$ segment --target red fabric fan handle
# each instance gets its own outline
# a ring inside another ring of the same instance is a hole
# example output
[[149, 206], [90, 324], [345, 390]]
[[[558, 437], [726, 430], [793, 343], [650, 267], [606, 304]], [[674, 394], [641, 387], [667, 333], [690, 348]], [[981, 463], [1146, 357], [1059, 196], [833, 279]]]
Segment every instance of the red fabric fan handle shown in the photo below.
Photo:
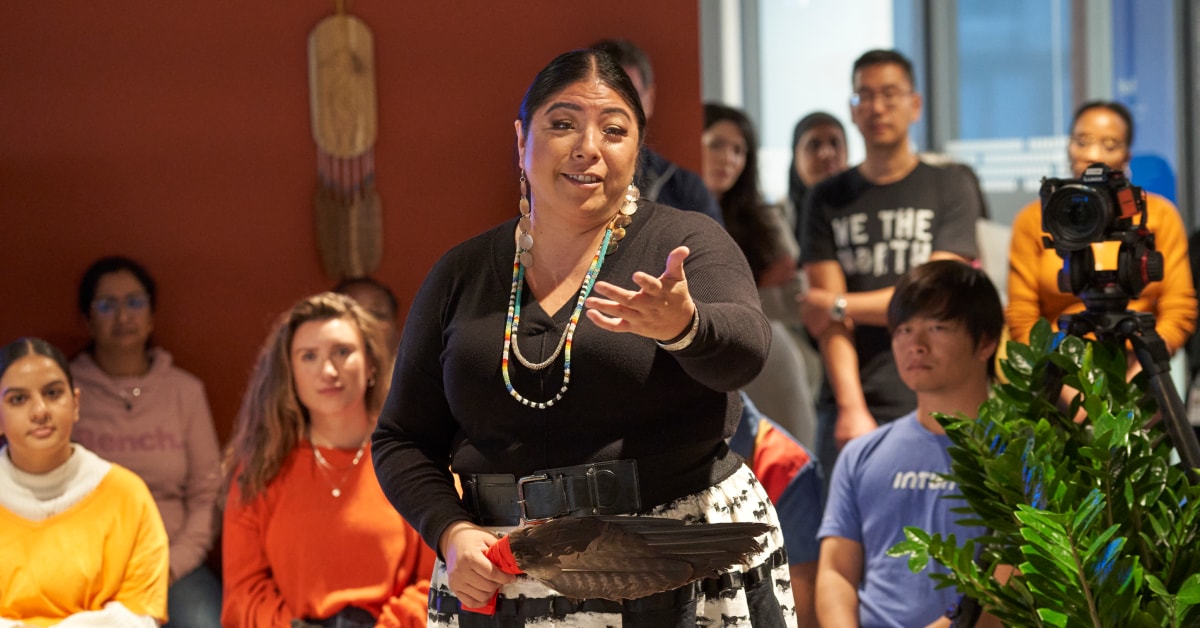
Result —
[[[523, 570], [518, 566], [511, 551], [508, 535], [500, 539], [485, 552], [485, 556], [503, 572], [515, 575], [524, 574]], [[494, 615], [498, 591], [492, 594], [492, 598], [484, 607], [469, 607], [463, 606], [461, 610], [488, 615]]]

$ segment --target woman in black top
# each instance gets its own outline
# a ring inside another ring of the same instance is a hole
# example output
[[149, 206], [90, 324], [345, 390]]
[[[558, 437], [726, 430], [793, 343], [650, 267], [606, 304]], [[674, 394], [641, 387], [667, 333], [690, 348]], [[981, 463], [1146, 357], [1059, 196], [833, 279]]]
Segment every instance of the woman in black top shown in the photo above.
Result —
[[[372, 442], [376, 471], [388, 497], [440, 556], [429, 598], [432, 624], [508, 625], [570, 615], [569, 625], [690, 625], [737, 615], [761, 625], [794, 625], [779, 531], [763, 536], [764, 549], [736, 568], [742, 573], [623, 603], [565, 598], [536, 581], [504, 575], [482, 555], [497, 537], [527, 519], [588, 514], [649, 514], [696, 522], [761, 520], [778, 525], [772, 505], [747, 468], [725, 445], [741, 413], [738, 389], [761, 369], [771, 337], [747, 263], [726, 233], [708, 217], [640, 201], [632, 182], [644, 121], [639, 99], [627, 76], [608, 55], [594, 50], [578, 50], [559, 56], [539, 74], [527, 92], [515, 124], [520, 170], [520, 216], [454, 247], [435, 265], [415, 298], [404, 331], [390, 395]], [[499, 589], [495, 617], [460, 610], [482, 606]], [[451, 470], [461, 477], [463, 494], [456, 491]]]

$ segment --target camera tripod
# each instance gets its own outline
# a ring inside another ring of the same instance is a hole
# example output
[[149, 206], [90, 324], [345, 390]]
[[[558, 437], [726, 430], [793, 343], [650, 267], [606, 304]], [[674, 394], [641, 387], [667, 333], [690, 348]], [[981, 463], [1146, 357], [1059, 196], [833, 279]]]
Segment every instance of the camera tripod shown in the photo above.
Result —
[[[1170, 355], [1162, 338], [1156, 331], [1154, 314], [1125, 310], [1128, 299], [1120, 298], [1098, 304], [1086, 294], [1081, 295], [1087, 307], [1083, 312], [1060, 316], [1058, 328], [1069, 335], [1082, 336], [1092, 332], [1101, 342], [1116, 342], [1124, 348], [1126, 340], [1131, 344], [1135, 355], [1147, 377], [1148, 385], [1158, 404], [1159, 413], [1165, 424], [1165, 430], [1181, 459], [1184, 470], [1192, 484], [1200, 482], [1197, 472], [1200, 467], [1200, 445], [1187, 419], [1185, 405], [1170, 375]], [[1061, 373], [1057, 373], [1057, 382], [1047, 382], [1055, 388], [1054, 393], [1061, 389]]]

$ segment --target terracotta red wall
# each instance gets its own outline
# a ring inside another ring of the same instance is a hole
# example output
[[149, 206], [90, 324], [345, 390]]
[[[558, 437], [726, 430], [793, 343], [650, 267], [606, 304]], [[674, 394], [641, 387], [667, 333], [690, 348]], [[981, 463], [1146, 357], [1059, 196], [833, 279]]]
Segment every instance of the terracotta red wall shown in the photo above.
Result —
[[[196, 0], [93, 3], [47, 0], [6, 4], [0, 30], [0, 344], [27, 334], [45, 337], [70, 353], [84, 346], [87, 334], [74, 305], [75, 286], [84, 267], [99, 255], [121, 253], [144, 262], [160, 283], [156, 336], [181, 365], [205, 380], [221, 437], [227, 438], [252, 361], [272, 319], [299, 298], [329, 286], [316, 254], [311, 197], [316, 176], [309, 117], [306, 45], [309, 30], [333, 9], [333, 2], [223, 3]], [[649, 51], [658, 75], [658, 102], [648, 141], [689, 168], [698, 166], [700, 115], [698, 20], [696, 0], [611, 0], [601, 6], [559, 1], [495, 2], [394, 2], [350, 2], [350, 10], [375, 32], [379, 118], [376, 171], [384, 208], [385, 252], [379, 275], [407, 302], [436, 258], [453, 244], [517, 212], [512, 121], [524, 89], [538, 69], [560, 52], [608, 36], [628, 36]]]

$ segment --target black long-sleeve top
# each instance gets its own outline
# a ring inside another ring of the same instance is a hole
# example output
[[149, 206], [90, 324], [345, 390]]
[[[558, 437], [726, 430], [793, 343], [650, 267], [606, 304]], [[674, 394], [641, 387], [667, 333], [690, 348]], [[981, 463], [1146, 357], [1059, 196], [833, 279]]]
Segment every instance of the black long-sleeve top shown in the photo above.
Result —
[[[732, 474], [740, 460], [733, 456], [714, 459], [736, 427], [742, 409], [737, 389], [753, 379], [764, 365], [771, 336], [747, 262], [731, 237], [709, 217], [643, 201], [618, 249], [606, 257], [597, 278], [636, 291], [632, 278], [635, 270], [661, 276], [669, 253], [680, 244], [691, 248], [683, 270], [699, 315], [699, 330], [691, 346], [673, 353], [662, 349], [649, 337], [604, 331], [582, 315], [574, 335], [570, 385], [562, 400], [546, 410], [526, 407], [508, 395], [501, 373], [501, 358], [513, 267], [515, 218], [461, 244], [446, 253], [426, 277], [407, 318], [389, 395], [373, 437], [373, 458], [380, 483], [391, 502], [433, 548], [451, 522], [473, 519], [458, 497], [447, 467], [460, 474], [508, 473], [518, 477], [542, 469], [629, 458], [638, 460], [643, 505], [647, 508], [702, 489]], [[576, 304], [574, 298], [549, 317], [525, 288], [518, 335], [524, 357], [539, 363], [554, 351]], [[560, 355], [550, 367], [535, 373], [509, 358], [512, 383], [523, 396], [537, 402], [551, 399], [561, 386], [564, 360]], [[695, 469], [707, 466], [710, 472], [697, 484]]]

